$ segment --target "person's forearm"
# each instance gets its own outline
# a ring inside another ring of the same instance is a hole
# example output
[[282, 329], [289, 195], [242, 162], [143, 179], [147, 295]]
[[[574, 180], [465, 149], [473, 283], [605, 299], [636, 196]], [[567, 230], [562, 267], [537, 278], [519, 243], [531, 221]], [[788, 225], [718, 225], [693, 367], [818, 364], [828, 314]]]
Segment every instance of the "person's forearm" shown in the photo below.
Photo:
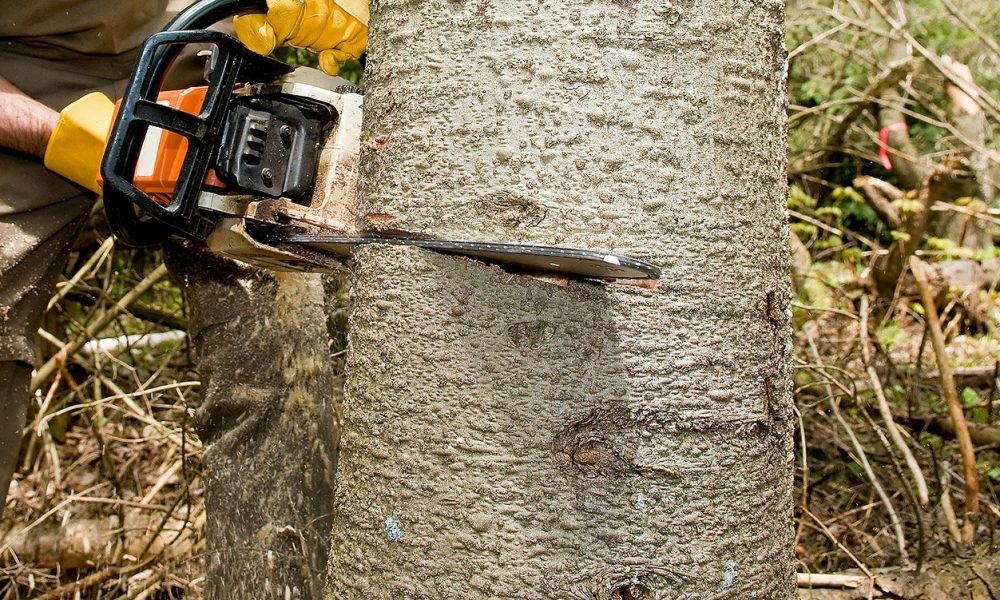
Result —
[[59, 117], [57, 112], [28, 96], [4, 78], [0, 76], [0, 146], [37, 157], [43, 158], [50, 137]]

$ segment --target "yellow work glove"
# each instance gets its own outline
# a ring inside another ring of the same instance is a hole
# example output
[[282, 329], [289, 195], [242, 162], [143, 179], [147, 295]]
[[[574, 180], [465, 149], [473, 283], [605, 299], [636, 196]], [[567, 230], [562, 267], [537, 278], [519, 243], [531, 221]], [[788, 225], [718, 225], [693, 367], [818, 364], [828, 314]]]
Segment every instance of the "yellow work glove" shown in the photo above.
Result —
[[101, 193], [97, 182], [100, 166], [104, 152], [106, 138], [114, 116], [115, 107], [113, 102], [102, 93], [95, 92], [87, 95], [66, 107], [61, 113], [47, 145], [44, 158], [44, 165], [50, 170], [96, 193]]
[[308, 49], [318, 53], [320, 68], [328, 74], [335, 75], [339, 72], [341, 63], [352, 58], [357, 59], [365, 52], [368, 30], [369, 0], [267, 0], [268, 10], [266, 16], [260, 13], [235, 17], [234, 26], [237, 35], [250, 50], [265, 55], [270, 54], [277, 46], [288, 45]]

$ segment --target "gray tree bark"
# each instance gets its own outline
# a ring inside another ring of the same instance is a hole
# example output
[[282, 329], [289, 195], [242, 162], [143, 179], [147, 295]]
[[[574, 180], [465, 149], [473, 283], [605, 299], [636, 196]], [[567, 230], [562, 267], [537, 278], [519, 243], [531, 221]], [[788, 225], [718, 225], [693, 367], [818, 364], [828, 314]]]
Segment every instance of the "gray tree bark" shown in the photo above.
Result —
[[587, 598], [793, 598], [788, 274], [785, 180], [783, 2], [774, 0], [509, 1], [384, 0], [373, 2], [366, 92], [360, 209], [362, 225], [452, 238], [550, 244], [611, 250], [659, 263], [666, 274], [655, 287], [546, 280], [511, 274], [483, 263], [407, 248], [367, 247], [356, 254], [343, 432], [329, 567], [328, 598]]

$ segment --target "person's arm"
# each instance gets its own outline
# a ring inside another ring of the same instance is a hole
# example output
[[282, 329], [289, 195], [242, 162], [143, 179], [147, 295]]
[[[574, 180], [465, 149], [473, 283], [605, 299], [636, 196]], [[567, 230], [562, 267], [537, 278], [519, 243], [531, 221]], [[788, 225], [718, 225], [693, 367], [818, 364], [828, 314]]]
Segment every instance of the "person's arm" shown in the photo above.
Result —
[[0, 76], [0, 146], [40, 158], [44, 157], [51, 135], [59, 119], [59, 113], [28, 96], [4, 78]]
[[114, 104], [102, 93], [91, 93], [70, 104], [60, 113], [31, 98], [5, 79], [0, 76], [0, 147], [14, 150], [42, 159], [48, 169], [96, 193], [100, 192], [97, 180], [105, 140], [114, 112]]

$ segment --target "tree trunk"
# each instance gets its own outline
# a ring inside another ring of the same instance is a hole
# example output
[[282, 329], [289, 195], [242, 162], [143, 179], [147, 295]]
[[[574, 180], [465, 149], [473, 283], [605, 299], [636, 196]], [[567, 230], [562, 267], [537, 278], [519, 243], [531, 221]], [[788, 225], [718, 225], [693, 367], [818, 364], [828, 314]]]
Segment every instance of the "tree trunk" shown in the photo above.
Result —
[[207, 600], [247, 600], [260, 598], [315, 599], [322, 596], [322, 577], [327, 560], [337, 440], [335, 405], [339, 392], [327, 344], [328, 335], [323, 286], [318, 276], [251, 270], [192, 249], [167, 248], [167, 265], [184, 290], [190, 311], [190, 335], [194, 341], [203, 387], [203, 401], [195, 415], [195, 427], [204, 445], [206, 524], [206, 573], [205, 596]]
[[789, 291], [784, 162], [783, 3], [779, 1], [707, 0], [539, 3], [526, 0], [466, 2], [384, 0], [373, 4], [366, 96], [360, 215], [363, 225], [455, 238], [600, 248], [647, 259], [665, 267], [657, 288], [570, 282], [510, 274], [485, 264], [409, 248], [368, 247], [357, 252], [342, 441], [327, 598], [794, 598], [792, 563]]

